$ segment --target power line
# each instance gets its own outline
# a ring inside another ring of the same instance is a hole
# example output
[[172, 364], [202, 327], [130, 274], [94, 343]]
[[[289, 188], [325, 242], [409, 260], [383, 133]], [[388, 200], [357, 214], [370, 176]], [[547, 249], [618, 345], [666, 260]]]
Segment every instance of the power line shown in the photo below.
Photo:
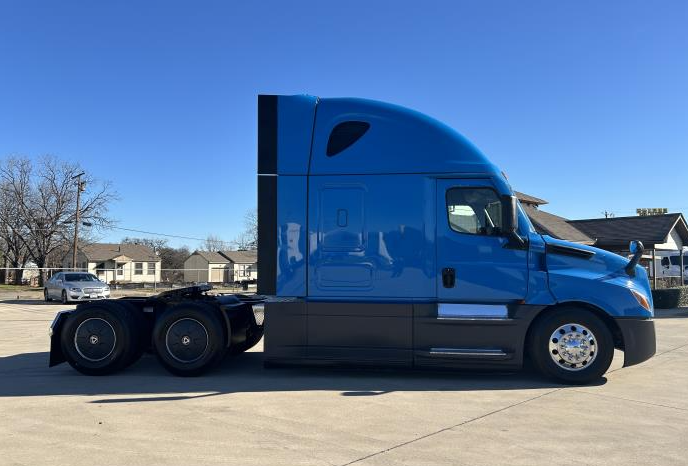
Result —
[[[94, 226], [100, 229], [105, 230], [119, 230], [157, 236], [198, 241], [206, 241], [207, 238], [201, 238], [170, 234], [149, 231], [136, 229], [112, 226], [108, 226], [100, 224], [93, 224], [84, 226]], [[60, 232], [54, 228], [33, 228], [32, 231], [55, 231], [55, 233]], [[12, 225], [6, 224], [8, 225], [2, 225], [16, 230]]]
[[100, 228], [106, 230], [116, 229], [131, 232], [140, 233], [155, 236], [160, 236], [181, 239], [193, 240], [198, 241], [205, 241], [205, 238], [200, 238], [178, 235], [162, 233], [148, 231], [136, 229], [120, 227], [112, 226], [96, 225]]

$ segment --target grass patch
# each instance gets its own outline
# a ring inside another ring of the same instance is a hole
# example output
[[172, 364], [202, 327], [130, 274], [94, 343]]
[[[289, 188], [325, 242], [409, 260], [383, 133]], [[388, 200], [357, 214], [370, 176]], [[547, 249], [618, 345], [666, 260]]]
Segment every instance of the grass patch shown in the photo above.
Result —
[[16, 285], [4, 284], [0, 284], [0, 291], [34, 291], [41, 290], [41, 288], [39, 287], [34, 287], [26, 285]]

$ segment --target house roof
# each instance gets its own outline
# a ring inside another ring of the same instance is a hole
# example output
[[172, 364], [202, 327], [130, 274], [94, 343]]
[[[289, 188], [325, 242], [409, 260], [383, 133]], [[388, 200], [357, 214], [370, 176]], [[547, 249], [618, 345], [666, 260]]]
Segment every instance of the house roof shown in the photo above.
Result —
[[230, 261], [235, 263], [246, 264], [252, 264], [257, 262], [257, 250], [249, 250], [231, 251], [219, 251], [224, 256]]
[[523, 204], [523, 209], [530, 219], [539, 233], [549, 235], [553, 237], [578, 243], [589, 244], [595, 243], [595, 240], [576, 227], [572, 225], [564, 218], [538, 209], [531, 204]]
[[665, 243], [669, 234], [675, 228], [684, 244], [688, 244], [688, 227], [682, 213], [660, 215], [602, 218], [596, 219], [574, 220], [568, 222], [574, 226], [596, 240], [596, 245], [603, 246], [626, 246], [630, 240], [641, 240], [646, 247], [654, 247], [652, 245]]
[[207, 251], [201, 251], [197, 250], [191, 255], [198, 255], [202, 257], [210, 263], [220, 263], [225, 264], [229, 263], [228, 259], [221, 254], [217, 252]]
[[83, 245], [79, 249], [86, 257], [88, 261], [93, 262], [107, 261], [121, 256], [125, 256], [135, 261], [160, 261], [160, 259], [154, 252], [152, 248], [141, 244], [128, 244], [106, 243], [93, 243], [95, 244]]
[[530, 204], [535, 205], [541, 205], [548, 204], [548, 201], [517, 191], [514, 191], [514, 193], [519, 200], [520, 200], [522, 204], [526, 205]]

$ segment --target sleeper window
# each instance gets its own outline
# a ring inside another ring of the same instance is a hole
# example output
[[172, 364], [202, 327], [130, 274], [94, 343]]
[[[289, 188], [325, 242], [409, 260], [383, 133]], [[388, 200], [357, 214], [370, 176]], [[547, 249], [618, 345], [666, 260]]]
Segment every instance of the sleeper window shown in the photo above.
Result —
[[502, 231], [502, 207], [499, 197], [496, 192], [488, 188], [453, 188], [448, 190], [446, 195], [448, 219], [450, 226], [455, 232], [480, 235], [499, 235]]

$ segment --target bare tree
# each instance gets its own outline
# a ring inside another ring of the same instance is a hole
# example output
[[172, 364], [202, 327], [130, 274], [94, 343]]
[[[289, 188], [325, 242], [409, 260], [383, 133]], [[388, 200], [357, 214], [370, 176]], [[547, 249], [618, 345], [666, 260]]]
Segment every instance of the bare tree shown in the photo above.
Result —
[[[20, 241], [26, 248], [30, 259], [40, 268], [45, 267], [50, 257], [67, 244], [73, 231], [76, 214], [76, 186], [72, 178], [83, 170], [78, 164], [61, 161], [51, 156], [45, 156], [35, 164], [27, 157], [12, 157], [0, 164], [0, 183], [9, 199], [16, 207], [17, 221], [22, 225], [18, 232]], [[102, 227], [106, 227], [112, 222], [107, 215], [109, 205], [116, 197], [109, 183], [99, 183], [87, 174], [82, 177], [87, 189], [83, 192], [80, 213], [81, 220]], [[42, 271], [39, 282], [41, 286], [46, 275]]]
[[252, 250], [257, 249], [258, 223], [257, 211], [255, 208], [246, 212], [244, 219], [244, 230], [232, 242], [232, 246], [239, 250]]
[[144, 238], [130, 237], [126, 237], [120, 241], [124, 244], [139, 244], [144, 245], [149, 247], [158, 253], [163, 248], [168, 246], [168, 240], [163, 238]]
[[217, 236], [212, 234], [207, 236], [206, 240], [202, 243], [201, 250], [213, 252], [217, 252], [217, 251], [230, 249], [230, 243], [227, 242], [221, 239]]
[[[5, 260], [5, 265], [14, 269], [10, 274], [13, 277], [12, 282], [17, 285], [21, 284], [22, 279], [22, 275], [21, 271], [16, 269], [23, 268], [27, 263], [29, 259], [29, 254], [26, 246], [22, 240], [23, 236], [26, 232], [21, 220], [17, 206], [12, 197], [10, 188], [4, 183], [0, 183], [0, 239]], [[3, 281], [7, 279], [7, 277], [3, 277]]]

